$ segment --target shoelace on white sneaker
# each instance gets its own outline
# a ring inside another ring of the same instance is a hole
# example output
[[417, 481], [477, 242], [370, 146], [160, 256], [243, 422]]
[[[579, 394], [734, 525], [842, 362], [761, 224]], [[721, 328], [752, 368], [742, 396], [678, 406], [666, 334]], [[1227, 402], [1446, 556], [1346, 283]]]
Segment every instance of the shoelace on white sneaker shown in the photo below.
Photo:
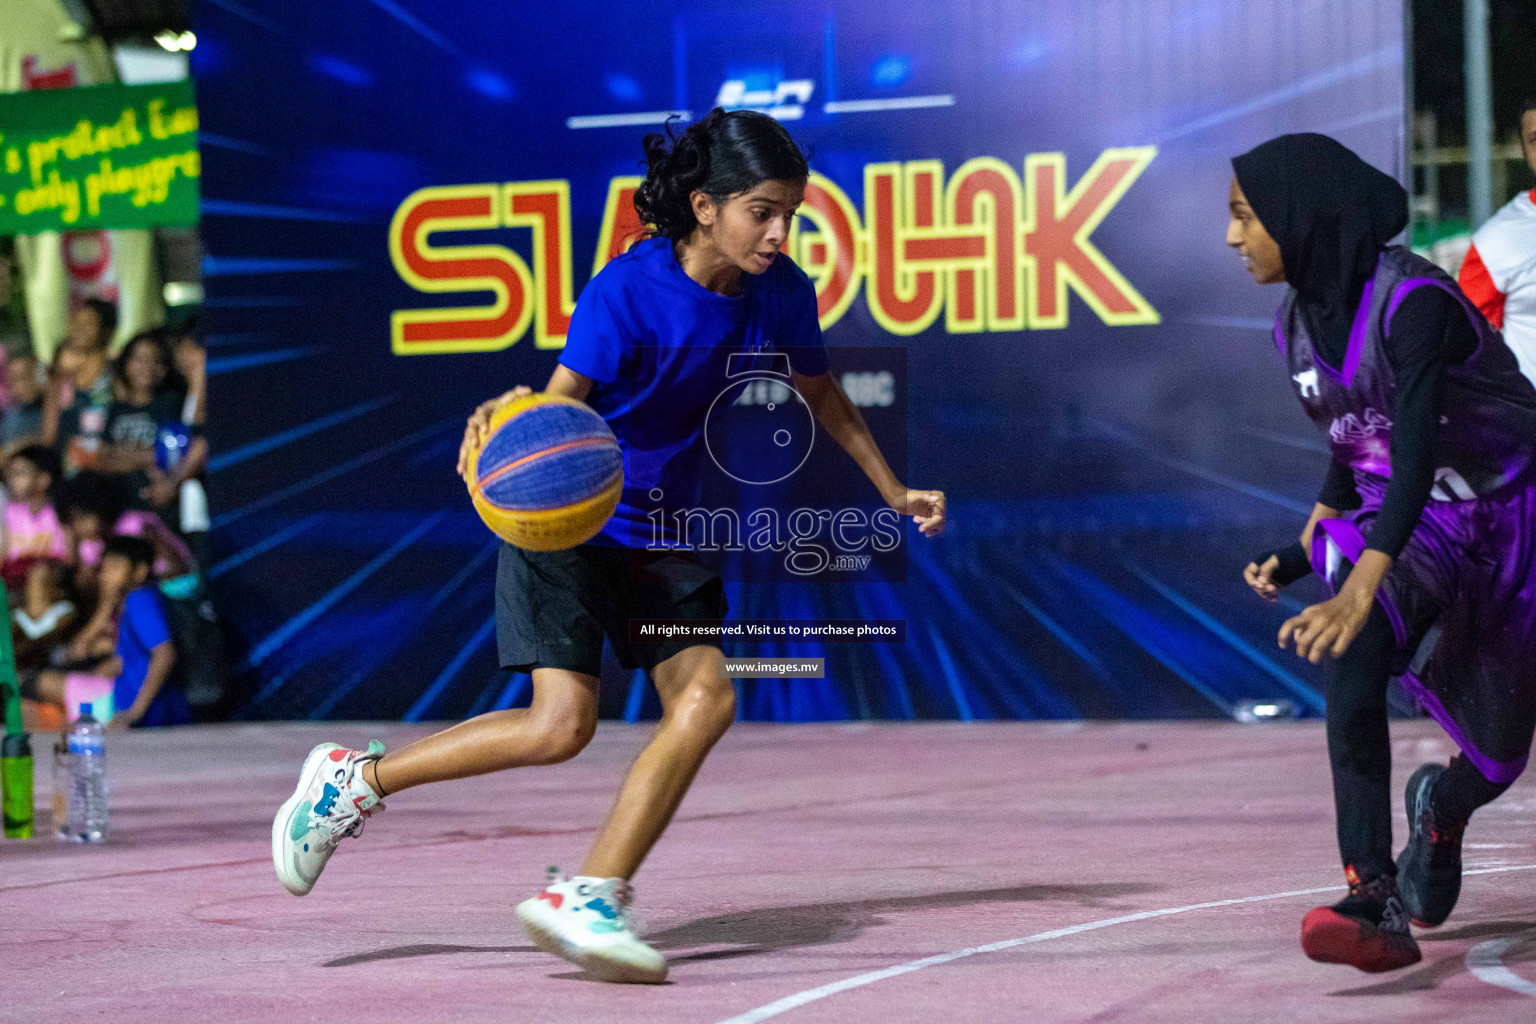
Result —
[[[633, 905], [633, 888], [626, 879], [608, 878], [595, 884], [579, 883], [576, 889], [576, 895], [603, 897], [614, 907], [627, 930], [633, 935], [638, 936], [641, 928], [641, 919]], [[556, 867], [550, 867], [545, 886], [552, 886], [573, 881], [560, 873]]]
[[[310, 812], [310, 826], [321, 834], [321, 844], [328, 849], [333, 849], [342, 838], [356, 837], [362, 834], [366, 820], [375, 812], [384, 809], [383, 802], [377, 803], [367, 810], [360, 810], [355, 806], [348, 793], [344, 791], [332, 802], [330, 813], [321, 816], [312, 808]], [[364, 755], [353, 758], [352, 772], [360, 771], [362, 762], [375, 758]], [[372, 743], [367, 754], [373, 755]]]
[[626, 879], [605, 879], [599, 887], [600, 891], [616, 909], [623, 924], [631, 935], [638, 936], [641, 925], [640, 919], [633, 905], [633, 889]]

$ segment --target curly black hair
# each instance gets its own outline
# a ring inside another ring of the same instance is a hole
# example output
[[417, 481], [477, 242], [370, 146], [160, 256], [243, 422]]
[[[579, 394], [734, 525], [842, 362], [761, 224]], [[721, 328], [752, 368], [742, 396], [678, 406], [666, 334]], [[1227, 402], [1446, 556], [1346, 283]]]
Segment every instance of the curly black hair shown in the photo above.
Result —
[[690, 196], [700, 190], [720, 204], [766, 180], [805, 181], [809, 174], [806, 158], [784, 127], [767, 114], [748, 110], [727, 111], [717, 106], [704, 118], [676, 134], [669, 119], [664, 133], [653, 133], [643, 138], [647, 170], [646, 180], [636, 189], [633, 202], [643, 224], [651, 225], [651, 235], [677, 241], [687, 238], [697, 225]]

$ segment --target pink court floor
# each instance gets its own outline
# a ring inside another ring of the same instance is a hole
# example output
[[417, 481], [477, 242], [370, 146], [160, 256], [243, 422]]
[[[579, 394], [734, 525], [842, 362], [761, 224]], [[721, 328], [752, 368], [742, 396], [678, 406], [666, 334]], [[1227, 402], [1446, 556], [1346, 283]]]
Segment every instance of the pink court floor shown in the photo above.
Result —
[[[525, 941], [511, 907], [538, 888], [548, 864], [576, 867], [646, 729], [606, 724], [576, 761], [397, 794], [360, 839], [346, 842], [312, 895], [298, 900], [280, 889], [269, 862], [269, 822], [310, 746], [328, 737], [359, 746], [375, 735], [394, 746], [426, 731], [426, 726], [252, 725], [115, 736], [110, 749], [115, 833], [108, 845], [89, 849], [48, 840], [0, 842], [0, 1020], [150, 1022], [637, 1022], [1153, 1021], [1157, 1022], [1536, 1021], [1536, 780], [1522, 782], [1476, 818], [1466, 837], [1469, 873], [1457, 912], [1441, 930], [1420, 933], [1424, 962], [1395, 974], [1372, 976], [1306, 961], [1297, 943], [1302, 913], [1339, 897], [1323, 730], [1317, 725], [1157, 724], [740, 725], [725, 738], [636, 883], [646, 935], [672, 960], [670, 983], [656, 988], [595, 983]], [[1395, 723], [1398, 786], [1417, 763], [1449, 755], [1449, 743], [1428, 723]]]

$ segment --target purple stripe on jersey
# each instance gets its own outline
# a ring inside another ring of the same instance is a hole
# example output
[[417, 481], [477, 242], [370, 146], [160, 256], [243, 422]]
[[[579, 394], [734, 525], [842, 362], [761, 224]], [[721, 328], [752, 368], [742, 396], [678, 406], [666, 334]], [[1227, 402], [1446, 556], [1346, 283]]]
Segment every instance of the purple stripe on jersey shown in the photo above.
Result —
[[[1333, 591], [1333, 584], [1327, 575], [1327, 543], [1331, 540], [1339, 549], [1342, 555], [1353, 564], [1358, 562], [1366, 547], [1364, 536], [1355, 523], [1345, 519], [1324, 519], [1318, 521], [1314, 530], [1310, 558], [1314, 571]], [[1380, 604], [1388, 619], [1398, 645], [1406, 644], [1407, 630], [1391, 596], [1383, 590], [1377, 590], [1376, 601]]]
[[1404, 672], [1399, 679], [1403, 687], [1440, 726], [1486, 779], [1495, 783], [1512, 783], [1523, 773], [1528, 761], [1528, 755], [1511, 762], [1494, 761], [1476, 747], [1462, 731], [1437, 697], [1411, 672]]
[[1402, 280], [1394, 289], [1390, 297], [1383, 324], [1389, 336], [1390, 326], [1395, 314], [1401, 303], [1411, 291], [1424, 286], [1434, 286], [1454, 295], [1453, 290], [1434, 278], [1428, 277], [1419, 277]]
[[1341, 370], [1330, 367], [1314, 344], [1312, 355], [1314, 364], [1334, 380], [1347, 388], [1351, 386], [1362, 359], [1367, 340], [1375, 281], [1374, 277], [1366, 283], [1353, 321]]
[[1399, 306], [1411, 291], [1423, 286], [1431, 286], [1439, 288], [1456, 299], [1468, 316], [1478, 340], [1478, 345], [1473, 354], [1467, 358], [1466, 362], [1471, 362], [1482, 349], [1485, 332], [1482, 328], [1483, 318], [1480, 312], [1475, 309], [1460, 288], [1431, 276], [1405, 279], [1394, 288], [1383, 321], [1384, 336], [1389, 337], [1392, 320]]
[[1282, 316], [1284, 308], [1283, 306], [1276, 310], [1274, 329], [1274, 339], [1277, 349], [1282, 356], [1287, 355], [1287, 348], [1283, 330]]
[[1375, 284], [1374, 276], [1366, 285], [1352, 326], [1342, 372], [1342, 382], [1345, 387], [1350, 387], [1360, 364], [1366, 343]]

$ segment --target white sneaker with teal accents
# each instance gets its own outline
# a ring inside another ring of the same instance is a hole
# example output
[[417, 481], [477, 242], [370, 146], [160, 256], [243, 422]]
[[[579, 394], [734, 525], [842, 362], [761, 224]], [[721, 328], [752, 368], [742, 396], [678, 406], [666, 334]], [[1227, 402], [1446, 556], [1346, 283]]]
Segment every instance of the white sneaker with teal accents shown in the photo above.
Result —
[[531, 940], [544, 951], [576, 964], [598, 979], [615, 982], [660, 983], [667, 977], [667, 965], [661, 954], [635, 936], [631, 886], [623, 879], [579, 876], [566, 880], [555, 877], [538, 895], [521, 903], [516, 910]]
[[385, 809], [378, 795], [363, 781], [362, 765], [383, 755], [384, 745], [375, 739], [365, 751], [350, 750], [333, 743], [318, 744], [306, 758], [295, 793], [282, 805], [274, 819], [272, 833], [272, 856], [278, 879], [292, 894], [302, 896], [309, 893], [342, 838], [361, 834], [365, 820], [373, 813]]

